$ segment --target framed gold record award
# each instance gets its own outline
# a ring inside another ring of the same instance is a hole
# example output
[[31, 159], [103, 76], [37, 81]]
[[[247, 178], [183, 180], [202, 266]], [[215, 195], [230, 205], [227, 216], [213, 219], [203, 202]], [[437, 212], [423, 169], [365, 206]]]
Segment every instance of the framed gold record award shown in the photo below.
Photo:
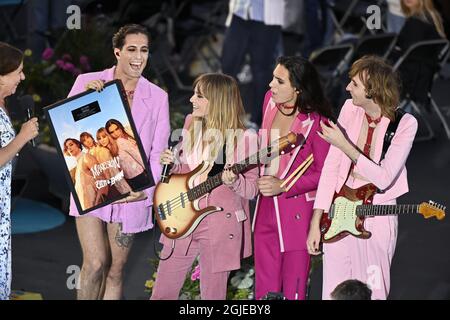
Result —
[[99, 208], [125, 197], [132, 191], [140, 191], [154, 185], [154, 183], [145, 153], [135, 127], [121, 81], [115, 80], [104, 84], [104, 89], [100, 92], [89, 90], [51, 105], [45, 108], [46, 116], [50, 123], [54, 140], [60, 156], [66, 167], [65, 174], [79, 213], [83, 214]]

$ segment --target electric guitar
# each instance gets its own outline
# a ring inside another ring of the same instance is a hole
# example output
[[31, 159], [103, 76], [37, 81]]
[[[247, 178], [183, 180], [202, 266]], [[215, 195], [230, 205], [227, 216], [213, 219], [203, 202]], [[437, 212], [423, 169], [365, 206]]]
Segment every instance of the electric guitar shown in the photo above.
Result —
[[[223, 183], [221, 178], [222, 172], [210, 177], [205, 181], [194, 187], [194, 182], [197, 177], [209, 169], [210, 165], [203, 162], [189, 173], [183, 174], [172, 174], [167, 181], [158, 183], [155, 189], [153, 203], [154, 212], [159, 228], [164, 235], [171, 239], [185, 238], [194, 230], [203, 218], [212, 213], [223, 210], [222, 208], [214, 206], [209, 206], [203, 209], [199, 209], [199, 200], [204, 196]], [[265, 163], [275, 158], [281, 153], [289, 152], [288, 149], [293, 149], [305, 142], [305, 137], [301, 134], [295, 134], [291, 132], [289, 134], [279, 139], [272, 144], [229, 168], [236, 175], [256, 166], [261, 163]]]
[[352, 189], [344, 185], [339, 193], [334, 194], [334, 200], [329, 212], [322, 215], [320, 226], [322, 242], [327, 243], [335, 242], [345, 237], [349, 234], [359, 238], [366, 239], [370, 238], [371, 233], [364, 229], [364, 222], [366, 217], [371, 216], [379, 216], [416, 213], [422, 214], [424, 218], [436, 217], [439, 221], [445, 217], [445, 207], [431, 201], [422, 203], [417, 205], [372, 205], [372, 200], [377, 188], [372, 184], [367, 184], [357, 189]]

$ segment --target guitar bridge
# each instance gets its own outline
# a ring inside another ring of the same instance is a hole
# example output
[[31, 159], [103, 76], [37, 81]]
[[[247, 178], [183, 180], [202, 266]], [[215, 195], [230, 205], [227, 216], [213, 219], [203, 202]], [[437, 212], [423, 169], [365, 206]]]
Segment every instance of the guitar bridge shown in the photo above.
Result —
[[171, 210], [172, 212], [171, 208], [170, 201], [168, 201], [166, 202], [167, 208], [167, 213], [170, 217], [171, 214]]
[[332, 204], [330, 208], [330, 210], [328, 214], [328, 216], [330, 220], [334, 218], [335, 208], [335, 204]]
[[160, 204], [157, 208], [157, 212], [159, 217], [160, 217], [161, 220], [165, 220], [166, 218], [165, 213], [164, 215], [164, 211], [163, 204]]

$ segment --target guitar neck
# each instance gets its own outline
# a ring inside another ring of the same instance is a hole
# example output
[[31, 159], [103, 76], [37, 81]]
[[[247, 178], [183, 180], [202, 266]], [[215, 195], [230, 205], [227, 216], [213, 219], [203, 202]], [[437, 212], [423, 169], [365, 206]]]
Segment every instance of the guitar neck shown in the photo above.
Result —
[[[269, 146], [261, 150], [241, 162], [235, 164], [229, 169], [237, 175], [242, 172], [246, 171], [250, 166], [254, 165], [263, 164], [272, 157], [271, 151], [273, 146]], [[187, 192], [188, 197], [189, 201], [195, 200], [210, 192], [214, 189], [219, 186], [223, 183], [221, 176], [222, 176], [222, 172], [208, 178], [206, 181], [198, 185]]]
[[413, 213], [419, 213], [419, 205], [405, 204], [400, 205], [361, 205], [357, 206], [356, 211], [356, 216], [378, 216], [393, 215]]

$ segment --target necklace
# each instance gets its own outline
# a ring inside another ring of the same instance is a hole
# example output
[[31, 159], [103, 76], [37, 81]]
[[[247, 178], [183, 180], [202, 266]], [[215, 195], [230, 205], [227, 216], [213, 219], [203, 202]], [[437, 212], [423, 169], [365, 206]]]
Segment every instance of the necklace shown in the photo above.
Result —
[[132, 90], [125, 90], [127, 97], [131, 100], [133, 100], [134, 96], [134, 92], [136, 91]]
[[376, 127], [377, 124], [381, 121], [382, 115], [381, 115], [377, 118], [376, 119], [372, 119], [366, 112], [365, 114], [369, 127]]
[[[276, 104], [276, 106], [281, 113], [285, 116], [290, 116], [294, 115], [296, 111], [296, 107], [295, 105], [289, 106], [287, 106], [282, 103], [280, 104]], [[292, 112], [288, 113], [285, 113], [282, 109], [282, 107], [286, 109], [292, 109]]]

